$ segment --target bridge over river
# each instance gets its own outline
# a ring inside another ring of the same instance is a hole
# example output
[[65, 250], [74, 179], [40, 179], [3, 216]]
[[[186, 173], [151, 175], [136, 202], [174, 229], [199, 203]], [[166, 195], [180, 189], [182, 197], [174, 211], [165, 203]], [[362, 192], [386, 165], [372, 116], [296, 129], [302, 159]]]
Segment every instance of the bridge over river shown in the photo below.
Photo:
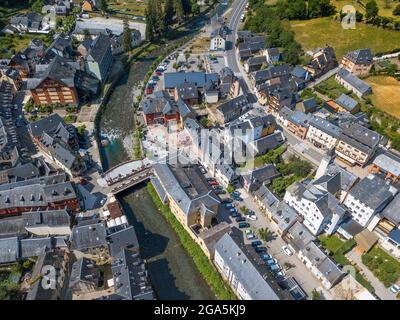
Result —
[[153, 174], [151, 162], [146, 159], [140, 160], [127, 161], [120, 164], [106, 171], [98, 181], [98, 184], [108, 191], [110, 193], [115, 195], [136, 185], [150, 178]]

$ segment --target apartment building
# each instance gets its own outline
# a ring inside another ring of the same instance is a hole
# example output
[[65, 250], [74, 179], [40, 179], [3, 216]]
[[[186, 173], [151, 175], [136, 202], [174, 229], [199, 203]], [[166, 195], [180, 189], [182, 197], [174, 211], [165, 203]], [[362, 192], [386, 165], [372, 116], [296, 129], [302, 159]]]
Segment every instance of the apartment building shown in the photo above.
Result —
[[340, 67], [345, 69], [351, 73], [357, 76], [364, 76], [368, 74], [373, 64], [373, 57], [370, 49], [360, 49], [353, 51], [349, 52], [345, 55], [343, 57], [340, 64]]
[[317, 147], [327, 150], [334, 148], [341, 133], [341, 129], [337, 126], [327, 120], [317, 116], [312, 116], [309, 121], [309, 127], [306, 136], [307, 139]]

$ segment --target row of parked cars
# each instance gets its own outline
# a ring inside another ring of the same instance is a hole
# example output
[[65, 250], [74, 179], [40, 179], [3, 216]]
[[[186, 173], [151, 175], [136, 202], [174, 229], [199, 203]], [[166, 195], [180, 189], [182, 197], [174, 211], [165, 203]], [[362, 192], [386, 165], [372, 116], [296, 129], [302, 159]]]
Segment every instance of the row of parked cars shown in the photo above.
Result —
[[226, 192], [221, 185], [217, 182], [215, 178], [207, 178], [207, 181], [208, 183], [213, 189], [216, 194], [226, 194]]
[[158, 77], [160, 76], [164, 73], [163, 72], [167, 70], [167, 67], [170, 61], [167, 58], [164, 62], [159, 65], [155, 71], [155, 75], [152, 76], [147, 85], [146, 92], [146, 94], [150, 94], [153, 93], [155, 87], [160, 78]]

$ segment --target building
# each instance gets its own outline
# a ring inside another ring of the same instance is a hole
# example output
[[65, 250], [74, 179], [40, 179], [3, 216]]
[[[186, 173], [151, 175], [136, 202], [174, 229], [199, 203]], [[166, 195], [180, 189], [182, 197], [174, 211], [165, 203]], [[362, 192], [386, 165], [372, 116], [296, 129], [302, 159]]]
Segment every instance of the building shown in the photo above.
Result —
[[72, 233], [70, 239], [70, 250], [74, 252], [76, 257], [79, 258], [84, 257], [95, 260], [97, 264], [102, 264], [108, 261], [109, 257], [110, 257], [107, 239], [107, 234], [105, 224], [101, 222], [94, 220], [90, 220], [86, 222], [82, 222], [72, 228]]
[[313, 242], [309, 242], [306, 246], [299, 251], [298, 256], [300, 259], [313, 274], [318, 280], [320, 280], [325, 289], [329, 289], [331, 288], [341, 281], [346, 274]]
[[336, 155], [352, 165], [356, 165], [365, 166], [374, 154], [380, 141], [381, 137], [379, 134], [357, 123], [349, 121], [339, 125], [341, 132], [338, 138], [338, 142], [335, 149]]
[[288, 130], [294, 134], [302, 139], [306, 138], [309, 126], [309, 122], [312, 117], [310, 114], [306, 114], [300, 111], [294, 111], [294, 112], [287, 108], [285, 110], [281, 109], [284, 111], [282, 114], [286, 111], [290, 114], [286, 119], [288, 119], [283, 123], [286, 123], [286, 126]]
[[158, 163], [153, 166], [155, 177], [152, 181], [155, 188], [160, 198], [163, 202], [168, 204], [172, 212], [180, 223], [192, 234], [197, 226], [201, 228], [208, 228], [212, 226], [212, 221], [218, 213], [220, 204], [220, 200], [213, 190], [208, 184], [197, 165], [190, 165]]
[[347, 112], [353, 114], [357, 114], [360, 110], [360, 108], [358, 102], [349, 96], [345, 94], [341, 94], [341, 96], [335, 100], [329, 100], [324, 103], [324, 107], [330, 112], [340, 113]]
[[77, 105], [79, 100], [78, 99], [77, 89], [75, 81], [76, 69], [67, 62], [58, 56], [57, 56], [47, 65], [37, 65], [36, 72], [32, 78], [28, 78], [27, 83], [27, 88], [31, 93], [34, 100], [35, 104], [39, 105], [52, 104], [64, 104]]
[[376, 156], [374, 160], [370, 168], [369, 167], [370, 172], [377, 174], [383, 174], [386, 180], [390, 180], [392, 183], [396, 183], [400, 181], [400, 158], [395, 155], [395, 154], [388, 152]]
[[96, 267], [95, 262], [89, 259], [82, 257], [73, 263], [70, 274], [69, 284], [69, 288], [73, 294], [82, 294], [92, 292], [98, 288], [100, 280], [100, 270]]
[[340, 222], [343, 220], [346, 210], [335, 196], [339, 192], [341, 185], [340, 186], [341, 174], [325, 175], [312, 181], [296, 182], [287, 188], [284, 198], [285, 201], [303, 217], [303, 224], [309, 229], [312, 234], [316, 236], [323, 232], [330, 234], [335, 232]]
[[317, 111], [318, 104], [315, 98], [311, 97], [311, 98], [306, 99], [296, 105], [296, 110], [298, 110], [306, 114], [313, 113]]
[[66, 291], [68, 284], [66, 280], [66, 276], [68, 272], [68, 268], [69, 258], [67, 250], [61, 249], [52, 249], [50, 250], [45, 250], [39, 255], [32, 273], [32, 279], [38, 279], [37, 281], [33, 282], [26, 296], [26, 300], [63, 300], [66, 296]]
[[368, 74], [373, 64], [373, 57], [370, 49], [357, 49], [359, 50], [352, 51], [343, 56], [340, 67], [345, 69], [351, 73], [357, 76], [364, 76]]
[[281, 58], [281, 55], [278, 48], [267, 48], [264, 52], [264, 54], [266, 58], [268, 64], [273, 64], [279, 62]]
[[31, 233], [38, 236], [63, 235], [71, 235], [71, 218], [66, 209], [62, 210], [58, 210], [36, 211], [26, 212], [22, 214], [23, 224], [26, 230]]
[[246, 146], [246, 154], [256, 157], [265, 154], [269, 151], [274, 149], [281, 145], [285, 140], [285, 138], [282, 132], [283, 131], [276, 130], [275, 132], [267, 136], [262, 137], [256, 140], [252, 141], [247, 145]]
[[290, 66], [286, 64], [281, 64], [283, 65], [274, 66], [261, 70], [255, 72], [250, 75], [251, 81], [256, 85], [258, 85], [264, 83], [269, 80], [280, 77], [285, 76], [289, 76], [291, 71], [291, 70]]
[[173, 91], [176, 87], [184, 83], [193, 83], [198, 89], [202, 89], [212, 82], [218, 82], [218, 73], [210, 73], [210, 74], [203, 72], [196, 72], [192, 71], [190, 72], [164, 72], [164, 90], [169, 90]]
[[87, 54], [85, 58], [85, 68], [87, 72], [95, 77], [100, 81], [104, 83], [107, 78], [109, 71], [113, 61], [111, 46], [110, 38], [106, 35], [100, 34], [91, 44]]
[[193, 83], [182, 83], [176, 87], [174, 91], [174, 95], [175, 101], [182, 100], [183, 100], [186, 105], [192, 106], [199, 103], [199, 95], [198, 90], [195, 84]]
[[284, 236], [288, 231], [296, 222], [298, 218], [297, 212], [284, 201], [279, 202], [274, 202], [274, 204], [268, 212], [267, 210], [268, 217], [273, 224], [275, 225], [277, 232], [279, 236]]
[[242, 300], [280, 300], [280, 298], [273, 288], [270, 286], [264, 278], [264, 275], [259, 272], [254, 265], [251, 259], [238, 243], [239, 242], [231, 232], [225, 235], [216, 243], [215, 250], [214, 263], [218, 270], [226, 281], [227, 281], [237, 296]]
[[244, 70], [248, 73], [256, 71], [261, 69], [263, 65], [267, 64], [267, 60], [266, 56], [256, 56], [254, 57], [250, 57], [244, 64]]
[[128, 249], [130, 251], [139, 253], [139, 244], [135, 230], [133, 226], [123, 226], [125, 227], [120, 227], [115, 231], [108, 234], [107, 238], [109, 245], [111, 256], [115, 256], [122, 248]]
[[317, 147], [327, 150], [331, 149], [335, 147], [342, 130], [337, 126], [327, 120], [317, 116], [313, 116], [308, 120], [309, 126], [307, 133], [306, 138]]
[[225, 102], [218, 106], [216, 110], [215, 117], [219, 123], [223, 124], [227, 123], [236, 119], [246, 111], [250, 108], [249, 101], [245, 95], [242, 95]]
[[356, 76], [351, 73], [345, 69], [342, 68], [341, 67], [335, 77], [335, 80], [341, 85], [347, 89], [352, 91], [355, 95], [359, 97], [360, 99], [370, 94], [372, 94], [372, 88], [367, 84]]
[[1, 81], [5, 81], [10, 84], [11, 84], [12, 88], [12, 92], [15, 94], [16, 93], [20, 90], [22, 83], [22, 78], [19, 71], [16, 69], [11, 67], [5, 66], [0, 66], [0, 83]]
[[0, 215], [5, 216], [19, 215], [25, 212], [40, 210], [59, 210], [67, 208], [76, 213], [80, 208], [79, 202], [72, 182], [66, 181], [66, 174], [59, 174], [42, 177], [6, 184], [0, 185], [0, 199], [4, 199], [0, 203]]
[[265, 101], [265, 103], [260, 103], [266, 105], [270, 108], [272, 112], [278, 113], [283, 107], [293, 108], [296, 103], [296, 98], [292, 90], [293, 89], [278, 86], [276, 87], [270, 88], [267, 90], [263, 90], [259, 93], [262, 98], [258, 100], [261, 102]]
[[[367, 227], [372, 230], [375, 225], [370, 225], [375, 215], [381, 212], [385, 207], [391, 201], [398, 190], [392, 186], [388, 184], [382, 179], [377, 176], [370, 174], [355, 185], [350, 191], [344, 202], [344, 204], [349, 210], [354, 220], [364, 227]], [[377, 222], [372, 223], [376, 224]]]
[[335, 53], [332, 47], [327, 46], [326, 48], [321, 49], [317, 49], [315, 53], [313, 53], [311, 61], [303, 68], [310, 73], [313, 78], [317, 78], [338, 66]]
[[179, 123], [180, 117], [179, 108], [177, 104], [169, 95], [166, 91], [160, 91], [154, 93], [155, 98], [148, 98], [143, 101], [141, 105], [142, 112], [143, 112], [146, 125], [165, 124], [172, 121]]
[[243, 173], [241, 177], [243, 182], [243, 186], [246, 191], [252, 192], [260, 188], [263, 183], [268, 184], [273, 179], [280, 175], [276, 168], [274, 164], [266, 164], [264, 167], [256, 168], [247, 173]]
[[113, 276], [113, 285], [115, 292], [107, 299], [132, 300], [155, 300], [155, 295], [151, 286], [144, 263], [137, 252], [133, 252], [127, 249], [122, 249], [114, 255], [113, 254], [111, 267]]
[[223, 27], [220, 27], [212, 32], [211, 34], [210, 45], [210, 49], [211, 51], [224, 50], [226, 49], [226, 33]]

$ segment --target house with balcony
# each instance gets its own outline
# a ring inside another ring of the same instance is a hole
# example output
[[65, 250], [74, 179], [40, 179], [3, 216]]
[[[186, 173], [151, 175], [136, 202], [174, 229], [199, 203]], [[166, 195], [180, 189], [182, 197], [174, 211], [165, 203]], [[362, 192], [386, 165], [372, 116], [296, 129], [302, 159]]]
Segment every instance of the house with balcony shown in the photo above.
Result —
[[371, 50], [367, 48], [368, 49], [360, 49], [353, 51], [349, 52], [343, 56], [342, 61], [341, 59], [340, 67], [345, 69], [351, 73], [357, 76], [363, 76], [368, 75], [371, 68], [373, 64], [373, 58]]
[[380, 154], [374, 159], [369, 171], [376, 174], [382, 174], [385, 178], [385, 180], [388, 180], [395, 184], [400, 181], [400, 158], [394, 154], [390, 152], [387, 152]]
[[313, 78], [317, 78], [325, 74], [329, 71], [337, 67], [338, 65], [333, 47], [326, 46], [328, 47], [322, 48], [317, 49], [313, 54], [311, 60], [304, 68]]
[[379, 134], [357, 123], [349, 121], [344, 123], [338, 124], [341, 130], [335, 150], [336, 155], [344, 161], [353, 165], [365, 166], [375, 153], [381, 138]]
[[311, 116], [308, 122], [309, 126], [306, 136], [306, 139], [311, 142], [315, 146], [327, 150], [334, 148], [336, 145], [339, 137], [342, 131], [342, 129], [329, 121], [320, 117], [316, 116]]

